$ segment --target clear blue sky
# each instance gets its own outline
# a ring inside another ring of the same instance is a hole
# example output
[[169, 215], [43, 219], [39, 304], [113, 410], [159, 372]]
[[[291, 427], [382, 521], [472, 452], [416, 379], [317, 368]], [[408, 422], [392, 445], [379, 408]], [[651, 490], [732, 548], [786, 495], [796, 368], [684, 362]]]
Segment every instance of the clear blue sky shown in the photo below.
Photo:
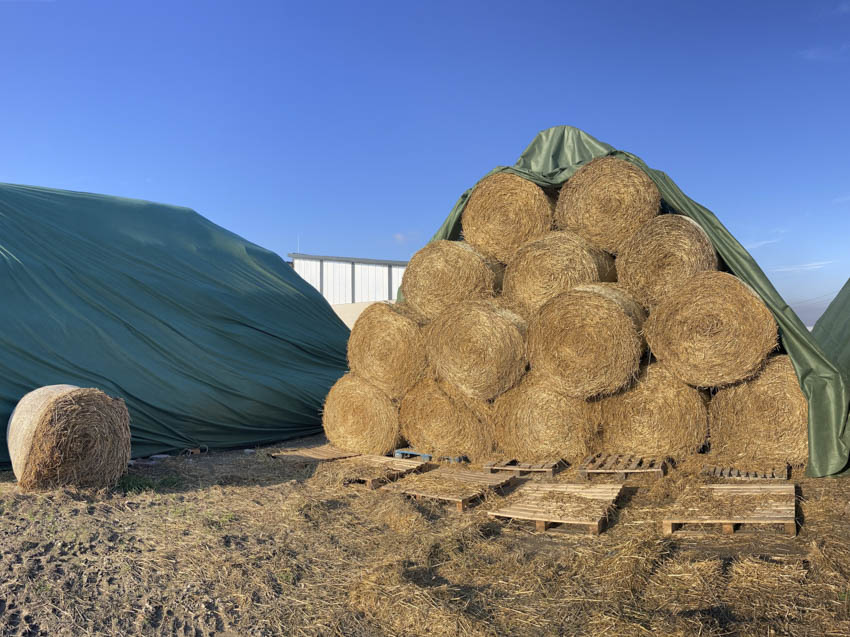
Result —
[[539, 130], [558, 124], [574, 125], [668, 173], [693, 198], [710, 208], [750, 250], [783, 294], [810, 324], [850, 274], [850, 0], [763, 2], [361, 2], [112, 2], [0, 0], [0, 181], [113, 194], [189, 206], [219, 224], [283, 255], [297, 249], [310, 253], [406, 259], [434, 233], [460, 193], [496, 165], [512, 163]]

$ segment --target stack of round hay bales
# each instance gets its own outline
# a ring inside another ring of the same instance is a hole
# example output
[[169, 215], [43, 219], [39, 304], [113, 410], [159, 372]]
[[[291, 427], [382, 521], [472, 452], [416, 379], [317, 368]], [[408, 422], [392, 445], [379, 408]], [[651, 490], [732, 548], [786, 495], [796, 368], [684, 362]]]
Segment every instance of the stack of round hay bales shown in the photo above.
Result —
[[[371, 397], [362, 401], [346, 396], [336, 411], [337, 386], [328, 397], [325, 425], [332, 442], [350, 449], [386, 452], [403, 440], [422, 452], [484, 460], [510, 457], [522, 461], [576, 460], [597, 451], [677, 458], [699, 452], [710, 435], [711, 450], [749, 460], [770, 455], [801, 463], [806, 451], [806, 403], [787, 358], [767, 358], [778, 346], [777, 322], [756, 293], [730, 273], [718, 271], [719, 259], [706, 233], [693, 219], [661, 210], [661, 196], [652, 179], [636, 164], [612, 155], [593, 160], [578, 170], [560, 189], [555, 206], [540, 186], [508, 172], [487, 176], [472, 191], [461, 218], [464, 241], [436, 241], [425, 246], [410, 260], [401, 285], [408, 309], [383, 305], [366, 311], [353, 330], [348, 354], [353, 374], [337, 384]], [[765, 436], [777, 444], [758, 448]]]
[[130, 457], [130, 417], [123, 400], [112, 398], [97, 388], [82, 388], [70, 385], [50, 385], [33, 390], [21, 398], [11, 416], [7, 427], [7, 443], [15, 475], [22, 490], [48, 489], [64, 486], [87, 488], [106, 488], [114, 486], [126, 471]]

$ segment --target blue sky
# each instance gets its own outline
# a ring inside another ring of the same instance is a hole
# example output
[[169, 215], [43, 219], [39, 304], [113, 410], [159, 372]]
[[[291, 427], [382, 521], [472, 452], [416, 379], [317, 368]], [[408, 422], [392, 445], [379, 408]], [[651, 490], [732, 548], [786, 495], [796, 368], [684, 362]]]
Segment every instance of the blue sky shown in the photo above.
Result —
[[397, 2], [112, 2], [0, 0], [0, 181], [113, 194], [189, 206], [223, 226], [283, 255], [293, 251], [406, 260], [434, 233], [460, 193], [496, 165], [511, 164], [539, 130], [558, 124], [574, 125], [668, 173], [688, 195], [713, 210], [751, 252], [788, 301], [811, 323], [850, 275], [850, 123], [850, 0], [811, 2]]

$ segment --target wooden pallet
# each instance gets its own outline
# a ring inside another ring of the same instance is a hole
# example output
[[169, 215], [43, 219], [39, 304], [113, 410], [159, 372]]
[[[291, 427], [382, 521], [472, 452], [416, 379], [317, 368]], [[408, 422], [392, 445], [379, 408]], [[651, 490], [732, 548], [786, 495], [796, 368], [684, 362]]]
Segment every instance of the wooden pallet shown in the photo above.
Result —
[[577, 526], [594, 535], [599, 534], [604, 528], [607, 515], [597, 516], [593, 515], [568, 517], [559, 514], [554, 506], [542, 499], [549, 493], [561, 493], [579, 496], [592, 500], [604, 501], [613, 508], [623, 486], [616, 484], [600, 484], [596, 485], [578, 484], [529, 483], [520, 488], [518, 492], [521, 496], [517, 501], [504, 508], [489, 512], [488, 515], [492, 517], [535, 521], [537, 531], [544, 531], [553, 524]]
[[294, 448], [283, 449], [275, 453], [269, 454], [271, 458], [282, 458], [310, 462], [330, 461], [358, 456], [361, 455], [355, 452], [344, 451], [329, 444], [314, 447]]
[[430, 499], [455, 504], [458, 511], [464, 511], [474, 502], [480, 499], [490, 490], [499, 490], [515, 483], [518, 478], [514, 475], [493, 475], [483, 472], [458, 470], [447, 467], [441, 467], [428, 474], [432, 476], [445, 477], [447, 481], [459, 481], [469, 484], [471, 492], [453, 495], [431, 492], [426, 488], [414, 484], [404, 485], [406, 481], [402, 480], [386, 487], [417, 499]]
[[733, 534], [739, 524], [766, 525], [782, 525], [786, 533], [791, 536], [796, 536], [796, 500], [794, 484], [773, 485], [759, 484], [741, 484], [739, 485], [707, 485], [700, 488], [711, 490], [714, 496], [733, 495], [748, 495], [757, 500], [758, 496], [770, 495], [783, 497], [780, 503], [772, 502], [763, 507], [756, 507], [754, 511], [726, 517], [710, 515], [688, 514], [677, 514], [662, 520], [662, 530], [665, 535], [671, 535], [685, 524], [713, 525], [720, 524], [724, 534]]
[[363, 455], [355, 458], [358, 464], [366, 463], [374, 465], [377, 475], [373, 477], [353, 477], [345, 480], [345, 484], [363, 484], [369, 489], [377, 489], [385, 484], [399, 479], [408, 474], [428, 469], [430, 464], [420, 460], [400, 459], [391, 457], [374, 455]]
[[410, 448], [396, 449], [393, 457], [402, 459], [407, 458], [411, 459], [418, 458], [426, 462], [432, 462], [465, 463], [468, 461], [463, 457], [441, 457], [434, 459], [432, 454], [418, 452]]
[[627, 454], [611, 454], [597, 453], [584, 459], [578, 470], [579, 475], [585, 479], [589, 479], [592, 474], [613, 474], [623, 481], [631, 474], [648, 474], [660, 477], [665, 476], [668, 469], [668, 463], [666, 459], [650, 458]]
[[528, 473], [539, 473], [551, 477], [568, 466], [565, 460], [559, 460], [555, 462], [536, 464], [520, 463], [516, 460], [510, 460], [501, 462], [490, 462], [485, 464], [483, 468], [489, 473], [506, 472], [511, 472], [517, 475], [522, 475]]
[[790, 466], [786, 464], [783, 468], [760, 471], [742, 471], [733, 467], [707, 466], [703, 466], [703, 474], [713, 477], [732, 479], [751, 480], [771, 480], [784, 481], [790, 479]]

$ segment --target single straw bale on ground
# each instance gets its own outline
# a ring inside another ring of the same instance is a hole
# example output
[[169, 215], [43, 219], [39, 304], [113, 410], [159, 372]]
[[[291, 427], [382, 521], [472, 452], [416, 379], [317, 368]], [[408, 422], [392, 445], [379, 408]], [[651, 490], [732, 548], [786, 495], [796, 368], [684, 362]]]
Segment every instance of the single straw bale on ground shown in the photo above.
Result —
[[387, 395], [375, 386], [354, 373], [347, 373], [334, 384], [325, 400], [323, 412], [323, 427], [328, 440], [334, 445], [344, 450], [365, 454], [383, 455], [397, 448], [401, 442], [397, 407]]
[[645, 367], [632, 387], [599, 402], [602, 414], [604, 448], [609, 453], [626, 453], [644, 456], [681, 458], [696, 453], [705, 444], [708, 431], [707, 397], [705, 393], [686, 384], [676, 378], [660, 364], [652, 363]]
[[352, 329], [348, 344], [348, 359], [350, 369], [379, 388], [391, 398], [398, 399], [422, 376], [426, 365], [424, 337], [421, 332], [417, 316], [405, 304], [375, 303], [366, 308], [359, 316]]
[[642, 225], [632, 237], [623, 245], [616, 262], [618, 282], [630, 291], [638, 301], [651, 310], [666, 296], [694, 274], [703, 271], [717, 270], [718, 264], [717, 255], [708, 236], [697, 223], [688, 217], [676, 214], [664, 214], [654, 218]]
[[628, 385], [637, 374], [645, 347], [641, 332], [646, 312], [628, 293], [612, 283], [584, 284], [555, 297], [544, 305], [529, 326], [527, 348], [532, 370], [548, 376], [560, 392], [576, 398], [586, 398], [613, 393]]
[[541, 188], [532, 182], [510, 173], [498, 173], [482, 179], [473, 190], [462, 215], [463, 238], [483, 254], [506, 264], [514, 253], [522, 244], [541, 237], [552, 228], [552, 202]]
[[458, 241], [439, 240], [429, 243], [413, 255], [405, 270], [401, 285], [401, 290], [406, 302], [427, 320], [432, 320], [451, 304], [466, 300], [484, 300], [494, 298], [501, 287], [504, 266], [486, 258], [466, 243]]
[[465, 456], [474, 462], [483, 462], [493, 457], [494, 441], [494, 431], [490, 407], [485, 401], [476, 401], [464, 396], [449, 384], [426, 376], [412, 388], [401, 401], [400, 414], [402, 434], [413, 449], [440, 457], [450, 457]]
[[645, 326], [645, 334], [652, 353], [678, 378], [694, 386], [707, 387], [728, 385], [753, 376], [760, 370], [768, 354], [777, 347], [778, 329], [770, 310], [752, 289], [734, 276], [728, 273], [705, 271], [692, 276], [663, 300], [650, 315]]
[[97, 388], [81, 388], [70, 385], [52, 385], [39, 388], [28, 393], [19, 401], [9, 420], [7, 431], [7, 443], [15, 475], [22, 490], [46, 489], [67, 486], [86, 488], [112, 487], [126, 471], [130, 457], [130, 442], [129, 413], [122, 399], [112, 398]]
[[658, 214], [661, 200], [660, 193], [654, 183], [641, 169], [627, 161], [613, 157], [601, 157], [593, 160], [581, 168], [565, 183], [560, 192], [555, 209], [555, 227], [576, 232], [598, 247], [616, 255], [624, 243], [637, 231], [640, 226]]
[[523, 379], [520, 384], [498, 397], [493, 404], [493, 409], [497, 443], [500, 451], [506, 457], [524, 462], [548, 462], [563, 458], [573, 463], [596, 451], [599, 444], [599, 404], [563, 395], [554, 389], [547, 376], [530, 371]]
[[808, 404], [791, 361], [787, 355], [777, 355], [769, 358], [764, 368], [755, 378], [719, 390], [712, 399], [709, 410], [710, 417], [711, 455], [716, 456], [719, 463], [747, 469], [767, 469], [787, 463], [796, 466], [806, 464], [808, 457]]
[[525, 244], [518, 249], [507, 265], [504, 276], [502, 299], [509, 306], [529, 320], [549, 299], [580, 284], [616, 280], [616, 274], [613, 258], [602, 250], [597, 248], [572, 231], [549, 232], [545, 237]]
[[517, 315], [492, 302], [468, 301], [450, 306], [425, 328], [426, 351], [430, 362], [439, 377], [449, 382], [471, 397], [483, 400], [491, 399], [515, 385], [525, 372], [526, 362], [524, 338], [525, 322]]

